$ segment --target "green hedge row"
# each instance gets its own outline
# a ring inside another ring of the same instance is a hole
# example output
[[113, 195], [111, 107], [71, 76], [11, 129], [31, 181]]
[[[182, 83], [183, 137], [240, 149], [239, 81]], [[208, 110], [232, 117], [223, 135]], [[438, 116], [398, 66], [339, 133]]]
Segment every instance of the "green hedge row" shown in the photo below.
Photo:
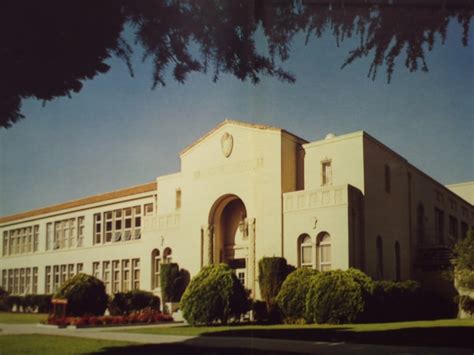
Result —
[[160, 298], [154, 295], [150, 292], [139, 290], [133, 290], [133, 291], [121, 293], [121, 292], [115, 294], [109, 303], [108, 308], [111, 315], [128, 315], [134, 312], [140, 311], [146, 309], [152, 309], [158, 311], [160, 310]]
[[22, 296], [12, 295], [5, 295], [0, 301], [0, 310], [7, 311], [11, 311], [15, 308], [16, 312], [30, 312], [49, 313], [52, 308], [51, 301], [52, 295], [26, 295]]
[[[449, 318], [456, 316], [456, 308], [454, 303], [424, 289], [415, 281], [404, 281], [400, 282], [388, 281], [374, 281], [362, 272], [355, 269], [320, 272], [308, 269], [298, 269], [286, 278], [276, 299], [285, 323], [338, 323], [403, 321], [429, 319]], [[470, 307], [466, 303], [466, 308]]]

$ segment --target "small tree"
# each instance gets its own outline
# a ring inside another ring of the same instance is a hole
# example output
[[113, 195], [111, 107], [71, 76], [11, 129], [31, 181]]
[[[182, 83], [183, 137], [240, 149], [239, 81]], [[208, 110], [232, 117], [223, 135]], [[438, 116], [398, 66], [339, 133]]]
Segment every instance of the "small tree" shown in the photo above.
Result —
[[467, 233], [466, 237], [457, 242], [454, 247], [454, 252], [455, 256], [454, 261], [455, 269], [454, 271], [455, 285], [460, 295], [458, 304], [459, 310], [459, 316], [462, 318], [473, 318], [473, 310], [474, 298], [471, 297], [474, 289], [474, 233], [472, 229], [469, 229]]
[[100, 280], [90, 275], [80, 273], [65, 282], [61, 287], [54, 297], [57, 298], [67, 299], [68, 302], [66, 310], [66, 314], [72, 316], [95, 315], [99, 316], [102, 315], [107, 307], [108, 299], [105, 289], [104, 283]]
[[333, 323], [337, 324], [354, 322], [364, 310], [365, 304], [362, 287], [353, 277], [349, 271], [335, 270], [331, 271], [318, 273], [312, 277], [306, 299], [306, 309], [305, 313], [306, 319], [309, 323]]
[[260, 260], [258, 264], [259, 272], [258, 280], [259, 282], [261, 296], [266, 303], [269, 313], [275, 312], [276, 298], [283, 282], [289, 273], [292, 271], [288, 265], [286, 259], [281, 257], [265, 257]]
[[289, 274], [283, 283], [276, 299], [278, 306], [282, 313], [285, 322], [292, 323], [300, 322], [304, 319], [306, 295], [307, 295], [309, 288], [311, 278], [319, 271], [308, 268], [299, 268]]
[[248, 311], [249, 305], [247, 294], [242, 285], [228, 265], [224, 264], [205, 266], [191, 281], [183, 295], [180, 305], [183, 312], [183, 317], [192, 325], [210, 324], [216, 322], [220, 322], [226, 324], [231, 318], [240, 319], [241, 315]]
[[160, 276], [160, 282], [161, 286], [162, 296], [163, 303], [170, 302], [174, 302], [179, 301], [177, 294], [180, 276], [179, 267], [177, 263], [167, 263], [161, 265]]

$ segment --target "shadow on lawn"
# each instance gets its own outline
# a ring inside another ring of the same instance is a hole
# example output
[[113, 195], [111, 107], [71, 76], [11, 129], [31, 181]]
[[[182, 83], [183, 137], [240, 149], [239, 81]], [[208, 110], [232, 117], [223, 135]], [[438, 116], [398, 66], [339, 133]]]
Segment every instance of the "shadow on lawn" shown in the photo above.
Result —
[[221, 354], [230, 355], [240, 355], [244, 354], [259, 355], [295, 355], [299, 353], [291, 352], [265, 350], [234, 348], [215, 348], [199, 346], [192, 344], [186, 345], [186, 342], [182, 343], [156, 344], [136, 345], [121, 347], [110, 347], [102, 349], [102, 350], [96, 354], [131, 354], [129, 355], [142, 354], [179, 355], [223, 355]]
[[401, 346], [451, 347], [474, 348], [474, 328], [467, 326], [452, 327], [410, 328], [389, 330], [371, 331], [361, 331], [357, 332], [348, 328], [324, 329], [241, 329], [224, 330], [220, 332], [207, 333], [201, 334], [204, 336], [214, 337], [218, 336], [231, 337], [249, 337], [313, 341], [336, 342], [342, 342], [362, 344], [392, 345]]

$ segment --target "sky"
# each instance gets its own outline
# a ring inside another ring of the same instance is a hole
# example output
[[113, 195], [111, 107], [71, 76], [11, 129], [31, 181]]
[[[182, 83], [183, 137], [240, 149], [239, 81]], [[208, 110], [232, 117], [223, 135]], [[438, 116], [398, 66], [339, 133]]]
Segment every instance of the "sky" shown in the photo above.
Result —
[[327, 133], [342, 134], [364, 130], [403, 156], [416, 166], [443, 184], [448, 184], [474, 180], [474, 149], [472, 135], [474, 131], [474, 54], [471, 37], [468, 48], [462, 46], [459, 26], [451, 24], [445, 45], [438, 42], [427, 56], [429, 74], [420, 71], [411, 73], [403, 66], [404, 55], [398, 61], [392, 81], [388, 85], [385, 71], [381, 70], [374, 81], [367, 77], [371, 57], [357, 61], [341, 70], [341, 66], [356, 40], [345, 40], [338, 48], [333, 37], [327, 34], [320, 39], [312, 39], [306, 47], [302, 36], [295, 38], [289, 59], [282, 66], [296, 76], [296, 83], [288, 84], [265, 76], [258, 85], [240, 81], [231, 75], [223, 75], [215, 84], [209, 74], [191, 74], [183, 85], [168, 78], [166, 86], [151, 90], [151, 66], [149, 62], [142, 63], [139, 48], [133, 58], [135, 77], [131, 77], [124, 62], [112, 57], [110, 71], [84, 83], [82, 91], [71, 98], [59, 98], [45, 105], [35, 100], [24, 100], [22, 110], [26, 117], [10, 129], [0, 129], [0, 215], [7, 215], [87, 196], [153, 181], [157, 176], [180, 171], [179, 152], [226, 118], [281, 127], [309, 141], [323, 139]]

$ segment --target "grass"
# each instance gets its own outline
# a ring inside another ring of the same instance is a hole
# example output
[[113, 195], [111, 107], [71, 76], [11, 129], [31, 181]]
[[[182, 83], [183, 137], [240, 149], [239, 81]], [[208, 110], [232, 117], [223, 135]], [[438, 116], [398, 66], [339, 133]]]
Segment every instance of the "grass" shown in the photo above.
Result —
[[325, 325], [252, 325], [199, 327], [182, 326], [120, 330], [116, 331], [139, 333], [173, 335], [214, 336], [243, 337], [269, 338], [314, 341], [329, 341], [374, 344], [417, 346], [445, 346], [474, 348], [474, 320], [466, 320], [448, 319], [446, 320], [420, 321], [388, 323]]
[[39, 313], [20, 313], [4, 312], [0, 312], [0, 323], [13, 324], [25, 324], [38, 323], [43, 320], [47, 319], [47, 314]]
[[127, 354], [131, 355], [140, 354], [181, 355], [214, 355], [224, 354], [229, 355], [240, 355], [248, 353], [254, 355], [269, 355], [273, 354], [284, 355], [297, 355], [294, 353], [284, 352], [266, 351], [251, 349], [211, 348], [175, 343], [153, 345], [149, 344], [138, 345], [128, 342], [88, 339], [72, 337], [41, 335], [10, 335], [8, 336], [0, 336], [0, 351], [2, 355], [10, 355], [33, 354], [37, 355], [62, 354]]

